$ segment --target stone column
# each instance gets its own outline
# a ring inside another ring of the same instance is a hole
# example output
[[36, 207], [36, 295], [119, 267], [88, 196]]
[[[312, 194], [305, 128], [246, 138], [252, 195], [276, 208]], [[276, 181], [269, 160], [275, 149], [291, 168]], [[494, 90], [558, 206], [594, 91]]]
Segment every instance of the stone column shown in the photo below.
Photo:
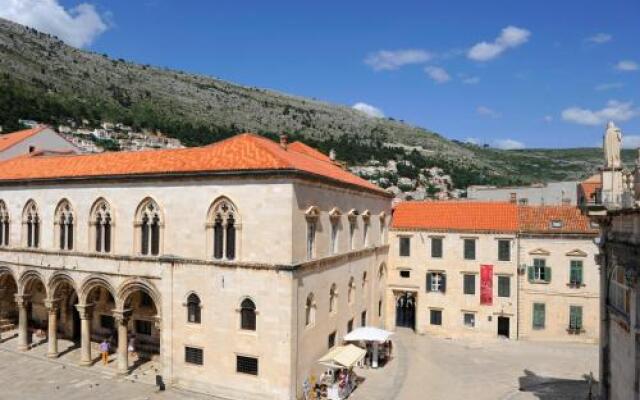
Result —
[[91, 349], [91, 326], [90, 328], [92, 310], [93, 304], [77, 304], [76, 309], [78, 310], [79, 316], [81, 320], [81, 355], [80, 366], [89, 366], [92, 364]]
[[28, 304], [30, 300], [30, 295], [22, 295], [16, 294], [15, 297], [16, 305], [18, 309], [19, 318], [18, 329], [18, 351], [25, 351], [29, 349], [30, 340], [28, 326], [28, 319], [27, 310]]
[[57, 317], [58, 305], [59, 303], [57, 299], [45, 300], [45, 303], [48, 313], [48, 348], [47, 357], [52, 358], [58, 358], [57, 326]]
[[118, 338], [117, 359], [117, 369], [118, 373], [123, 375], [128, 373], [129, 364], [128, 355], [128, 324], [131, 314], [131, 310], [114, 310], [113, 315], [116, 321]]
[[[7, 291], [7, 289], [0, 289], [0, 319], [2, 319], [4, 315], [4, 306], [3, 308], [4, 303], [3, 298]], [[2, 331], [0, 326], [0, 344], [2, 341]]]

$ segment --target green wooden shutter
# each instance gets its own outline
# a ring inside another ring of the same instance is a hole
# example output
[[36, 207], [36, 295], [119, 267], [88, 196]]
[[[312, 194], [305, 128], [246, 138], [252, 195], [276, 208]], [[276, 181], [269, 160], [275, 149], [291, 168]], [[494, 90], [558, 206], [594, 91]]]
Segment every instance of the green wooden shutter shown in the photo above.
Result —
[[578, 330], [582, 329], [582, 307], [580, 306], [570, 306], [570, 328]]
[[528, 279], [530, 283], [533, 282], [534, 278], [534, 268], [533, 266], [529, 266], [528, 269]]
[[426, 280], [426, 292], [430, 292], [431, 290], [432, 281], [432, 277], [431, 273], [427, 273]]
[[578, 267], [578, 280], [579, 284], [583, 284], [583, 266], [581, 262], [580, 265]]
[[547, 282], [547, 283], [551, 281], [551, 267], [544, 267], [545, 269], [545, 282]]
[[446, 292], [446, 274], [444, 273], [442, 273], [441, 278], [441, 292], [444, 293]]

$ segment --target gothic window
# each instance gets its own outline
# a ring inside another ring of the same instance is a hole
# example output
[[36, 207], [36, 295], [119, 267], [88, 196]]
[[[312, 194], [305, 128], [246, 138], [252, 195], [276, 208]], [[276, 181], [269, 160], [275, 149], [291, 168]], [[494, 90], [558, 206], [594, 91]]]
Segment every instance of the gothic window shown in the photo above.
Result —
[[187, 301], [187, 310], [188, 322], [190, 323], [201, 324], [201, 302], [198, 296], [194, 292], [188, 296]]
[[111, 237], [113, 222], [112, 214], [110, 206], [104, 199], [100, 199], [94, 205], [90, 222], [93, 226], [93, 232], [96, 252], [107, 253], [111, 252], [112, 237]]
[[241, 329], [255, 331], [256, 329], [256, 307], [253, 301], [249, 299], [244, 299], [241, 304], [240, 315], [241, 313]]
[[329, 296], [330, 294], [329, 303], [329, 313], [333, 313], [337, 312], [337, 288], [335, 283], [331, 285]]
[[161, 230], [163, 226], [161, 213], [159, 207], [155, 201], [151, 199], [145, 199], [138, 208], [138, 213], [136, 222], [136, 226], [138, 233], [139, 241], [139, 250], [141, 255], [151, 255], [156, 256], [160, 254]]
[[212, 239], [213, 251], [213, 258], [218, 259], [232, 260], [236, 259], [238, 250], [237, 232], [239, 228], [239, 216], [235, 205], [229, 200], [225, 198], [221, 198], [213, 203], [210, 212], [208, 225], [213, 231]]
[[354, 251], [355, 247], [355, 234], [357, 226], [357, 218], [359, 214], [357, 210], [353, 209], [348, 213], [349, 227], [349, 249]]
[[315, 322], [315, 318], [316, 306], [313, 293], [310, 293], [307, 298], [305, 306], [305, 326], [310, 326], [314, 324]]
[[10, 225], [10, 221], [8, 212], [6, 206], [4, 202], [0, 200], [0, 247], [9, 245]]
[[56, 224], [58, 233], [58, 245], [60, 250], [73, 250], [74, 246], [74, 215], [73, 210], [70, 204], [67, 200], [62, 200], [59, 204], [56, 210], [56, 218], [54, 223]]
[[312, 206], [305, 212], [307, 223], [306, 246], [306, 259], [310, 260], [314, 258], [316, 253], [316, 238], [317, 224], [319, 217], [319, 212], [317, 207]]
[[330, 250], [330, 254], [337, 254], [339, 251], [339, 234], [340, 222], [341, 214], [339, 209], [335, 208], [329, 212], [331, 225]]
[[25, 242], [26, 246], [30, 248], [38, 248], [40, 243], [39, 237], [40, 235], [40, 217], [38, 211], [37, 205], [33, 201], [29, 201], [25, 207], [23, 215], [23, 222]]
[[368, 247], [370, 243], [369, 242], [370, 219], [370, 213], [367, 209], [362, 213], [363, 225], [363, 247]]

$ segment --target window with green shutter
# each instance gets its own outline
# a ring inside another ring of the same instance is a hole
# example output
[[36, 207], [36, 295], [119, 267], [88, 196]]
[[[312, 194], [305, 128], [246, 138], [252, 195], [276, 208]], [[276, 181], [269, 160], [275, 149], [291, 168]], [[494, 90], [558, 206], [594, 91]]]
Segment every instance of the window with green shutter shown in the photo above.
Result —
[[582, 329], [582, 306], [570, 306], [570, 313], [569, 330], [575, 333], [579, 333]]
[[571, 260], [570, 263], [570, 282], [569, 282], [571, 286], [581, 286], [583, 283], [583, 260]]
[[534, 265], [529, 267], [528, 274], [528, 278], [530, 282], [534, 282], [538, 283], [542, 282], [549, 283], [551, 280], [551, 267], [546, 266], [546, 259], [534, 259], [533, 262]]
[[533, 329], [544, 329], [545, 325], [545, 303], [533, 303], [533, 323], [532, 325]]
[[498, 297], [510, 297], [510, 277], [508, 276], [498, 276]]
[[475, 295], [476, 290], [475, 287], [475, 274], [464, 274], [463, 277], [463, 293], [466, 295]]
[[437, 238], [433, 237], [435, 238], [431, 238], [431, 257], [434, 258], [442, 258], [443, 254], [443, 239], [441, 238]]
[[464, 239], [464, 259], [467, 260], [475, 260], [476, 256], [476, 240], [474, 239]]
[[501, 261], [510, 261], [511, 257], [510, 253], [511, 247], [511, 241], [509, 240], [499, 240], [498, 243], [498, 260]]

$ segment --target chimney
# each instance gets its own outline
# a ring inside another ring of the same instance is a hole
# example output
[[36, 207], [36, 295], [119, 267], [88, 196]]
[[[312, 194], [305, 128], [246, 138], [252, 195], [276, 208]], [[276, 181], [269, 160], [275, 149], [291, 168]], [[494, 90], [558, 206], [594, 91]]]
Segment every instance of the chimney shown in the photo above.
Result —
[[333, 149], [331, 149], [329, 153], [329, 157], [331, 161], [335, 161], [336, 159], [336, 151]]
[[287, 150], [288, 142], [288, 137], [286, 133], [281, 133], [280, 136], [280, 146], [285, 150]]
[[517, 202], [517, 193], [513, 192], [511, 193], [510, 194], [510, 203], [512, 203], [516, 204]]

